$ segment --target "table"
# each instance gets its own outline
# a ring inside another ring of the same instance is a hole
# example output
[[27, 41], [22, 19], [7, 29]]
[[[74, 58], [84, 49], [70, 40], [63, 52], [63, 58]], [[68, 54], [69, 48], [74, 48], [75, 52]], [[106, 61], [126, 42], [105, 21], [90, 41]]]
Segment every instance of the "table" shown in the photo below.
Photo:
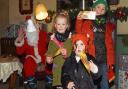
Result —
[[18, 58], [13, 56], [0, 56], [0, 81], [5, 82], [6, 82], [7, 79], [10, 78], [9, 85], [9, 89], [13, 89], [15, 85], [16, 79], [17, 72], [19, 74], [21, 74], [22, 70], [22, 68], [23, 68], [21, 63], [20, 63]]

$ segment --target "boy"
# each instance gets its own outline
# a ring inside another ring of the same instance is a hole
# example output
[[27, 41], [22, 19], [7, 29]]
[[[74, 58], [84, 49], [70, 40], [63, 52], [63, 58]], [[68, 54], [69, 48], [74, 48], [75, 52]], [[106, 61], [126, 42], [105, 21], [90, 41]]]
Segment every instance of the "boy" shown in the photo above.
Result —
[[65, 89], [95, 89], [93, 82], [92, 76], [94, 78], [95, 78], [99, 77], [98, 72], [98, 66], [96, 64], [95, 58], [91, 55], [87, 53], [88, 43], [88, 38], [84, 35], [80, 34], [76, 34], [72, 36], [72, 42], [74, 50], [73, 51], [69, 58], [66, 60], [62, 68], [62, 76], [61, 78], [62, 84], [64, 88]]

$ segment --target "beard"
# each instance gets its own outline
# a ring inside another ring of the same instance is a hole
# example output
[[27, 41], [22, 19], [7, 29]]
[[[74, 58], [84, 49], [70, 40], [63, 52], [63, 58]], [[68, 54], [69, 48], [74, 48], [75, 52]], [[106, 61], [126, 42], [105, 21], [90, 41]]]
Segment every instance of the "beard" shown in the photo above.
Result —
[[39, 36], [38, 38], [38, 36], [39, 34], [37, 30], [33, 32], [26, 32], [27, 42], [28, 40], [28, 45], [33, 46], [37, 45], [38, 43]]

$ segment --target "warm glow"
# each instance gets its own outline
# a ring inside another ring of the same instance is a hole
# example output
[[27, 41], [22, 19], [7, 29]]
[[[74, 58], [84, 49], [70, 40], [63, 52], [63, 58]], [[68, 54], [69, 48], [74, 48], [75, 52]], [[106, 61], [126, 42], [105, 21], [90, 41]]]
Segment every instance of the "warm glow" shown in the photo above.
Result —
[[35, 15], [37, 20], [41, 20], [45, 19], [48, 15], [47, 10], [44, 4], [38, 4], [36, 7], [35, 11]]

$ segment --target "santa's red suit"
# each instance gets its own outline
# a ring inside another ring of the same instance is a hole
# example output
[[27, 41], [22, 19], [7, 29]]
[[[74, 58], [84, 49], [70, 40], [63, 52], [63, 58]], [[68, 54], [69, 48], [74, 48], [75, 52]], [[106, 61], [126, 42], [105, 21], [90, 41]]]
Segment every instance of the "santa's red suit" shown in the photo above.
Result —
[[[47, 44], [47, 33], [45, 31], [41, 30], [39, 30], [39, 34], [38, 47], [30, 46], [27, 41], [27, 38], [26, 38], [20, 43], [16, 43], [16, 50], [17, 54], [21, 55], [24, 54], [26, 55], [24, 63], [24, 71], [25, 77], [34, 76], [36, 68], [37, 68], [37, 62], [35, 60], [39, 54], [40, 58], [41, 56], [41, 63], [45, 64], [45, 60], [46, 58], [45, 54], [47, 49], [46, 45], [47, 46], [46, 42]], [[46, 68], [47, 69], [45, 69], [47, 73], [48, 73], [52, 72]]]
[[[43, 30], [45, 29], [40, 29], [39, 27], [33, 19], [29, 18], [27, 19], [26, 20], [26, 27], [20, 32], [19, 33], [18, 37], [15, 42], [16, 47], [16, 51], [18, 55], [25, 55], [25, 58], [23, 64], [23, 72], [26, 79], [28, 86], [29, 84], [30, 89], [37, 89], [37, 85], [35, 77], [35, 72], [38, 68], [42, 68], [42, 64], [43, 66], [45, 65], [45, 61], [46, 57], [45, 55], [47, 48], [47, 33]], [[46, 66], [45, 68], [45, 72], [48, 74], [51, 74], [52, 73], [52, 69], [48, 69], [50, 68]]]

